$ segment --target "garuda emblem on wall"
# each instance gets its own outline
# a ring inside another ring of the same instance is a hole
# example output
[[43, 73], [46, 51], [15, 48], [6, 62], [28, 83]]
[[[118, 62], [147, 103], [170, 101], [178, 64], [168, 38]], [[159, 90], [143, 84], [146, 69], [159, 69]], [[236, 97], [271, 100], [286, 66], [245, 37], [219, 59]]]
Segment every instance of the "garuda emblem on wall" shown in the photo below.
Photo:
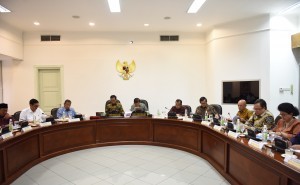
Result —
[[134, 72], [136, 68], [136, 63], [135, 65], [134, 59], [129, 65], [126, 60], [122, 63], [118, 60], [116, 64], [116, 69], [120, 74], [118, 75], [124, 79], [122, 80], [128, 80], [133, 76], [133, 72]]

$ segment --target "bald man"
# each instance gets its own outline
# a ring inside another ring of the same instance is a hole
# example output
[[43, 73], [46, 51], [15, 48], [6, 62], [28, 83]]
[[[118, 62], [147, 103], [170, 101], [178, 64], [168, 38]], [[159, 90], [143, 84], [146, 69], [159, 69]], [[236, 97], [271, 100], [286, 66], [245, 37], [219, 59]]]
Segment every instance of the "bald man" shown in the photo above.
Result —
[[246, 107], [247, 105], [245, 100], [242, 99], [238, 101], [238, 108], [239, 110], [236, 115], [240, 118], [240, 121], [244, 123], [249, 120], [250, 116], [251, 117], [253, 113], [253, 111], [247, 109]]

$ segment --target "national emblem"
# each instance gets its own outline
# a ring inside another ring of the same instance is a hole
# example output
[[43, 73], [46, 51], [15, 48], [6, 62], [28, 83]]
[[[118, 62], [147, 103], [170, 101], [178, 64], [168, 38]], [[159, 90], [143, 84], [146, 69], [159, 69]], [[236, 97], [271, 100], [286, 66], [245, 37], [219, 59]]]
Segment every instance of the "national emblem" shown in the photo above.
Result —
[[134, 72], [136, 68], [136, 63], [135, 65], [134, 59], [129, 65], [126, 60], [125, 62], [124, 60], [123, 64], [118, 60], [116, 64], [116, 69], [120, 74], [119, 76], [123, 78], [123, 80], [129, 80], [133, 75], [132, 73]]

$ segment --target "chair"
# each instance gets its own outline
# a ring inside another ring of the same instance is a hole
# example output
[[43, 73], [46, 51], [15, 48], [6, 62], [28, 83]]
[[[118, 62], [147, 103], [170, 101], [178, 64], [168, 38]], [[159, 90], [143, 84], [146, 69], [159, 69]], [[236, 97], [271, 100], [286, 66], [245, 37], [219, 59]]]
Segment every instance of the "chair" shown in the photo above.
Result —
[[148, 111], [149, 111], [149, 108], [147, 100], [141, 99], [140, 98], [140, 103], [142, 103], [146, 106]]
[[183, 106], [187, 111], [188, 117], [192, 111], [191, 106], [187, 105], [183, 105]]
[[209, 104], [214, 107], [214, 108], [220, 116], [221, 114], [222, 116], [222, 109], [221, 105], [217, 104]]
[[275, 118], [274, 123], [275, 121], [275, 126], [276, 126], [278, 122], [282, 117], [279, 115]]
[[15, 112], [13, 116], [12, 116], [15, 121], [19, 121], [20, 116], [21, 112], [22, 111], [18, 111], [16, 112]]
[[57, 112], [59, 108], [54, 108], [51, 110], [51, 114], [54, 119], [58, 119], [57, 114]]

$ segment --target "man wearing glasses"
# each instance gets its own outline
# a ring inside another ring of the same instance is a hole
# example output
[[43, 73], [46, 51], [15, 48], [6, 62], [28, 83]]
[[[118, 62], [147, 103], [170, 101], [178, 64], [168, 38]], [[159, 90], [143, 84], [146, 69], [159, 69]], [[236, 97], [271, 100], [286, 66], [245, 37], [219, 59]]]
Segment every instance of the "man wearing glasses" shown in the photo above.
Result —
[[249, 128], [253, 130], [262, 131], [264, 125], [267, 125], [267, 129], [270, 130], [275, 126], [274, 118], [271, 112], [267, 110], [267, 103], [262, 99], [257, 99], [254, 104], [254, 113], [249, 119], [246, 123], [247, 128]]
[[31, 99], [29, 102], [29, 107], [25, 109], [23, 109], [20, 115], [19, 121], [27, 121], [31, 123], [39, 122], [39, 123], [43, 121], [42, 117], [44, 114], [44, 113], [39, 107], [39, 101], [35, 99]]

